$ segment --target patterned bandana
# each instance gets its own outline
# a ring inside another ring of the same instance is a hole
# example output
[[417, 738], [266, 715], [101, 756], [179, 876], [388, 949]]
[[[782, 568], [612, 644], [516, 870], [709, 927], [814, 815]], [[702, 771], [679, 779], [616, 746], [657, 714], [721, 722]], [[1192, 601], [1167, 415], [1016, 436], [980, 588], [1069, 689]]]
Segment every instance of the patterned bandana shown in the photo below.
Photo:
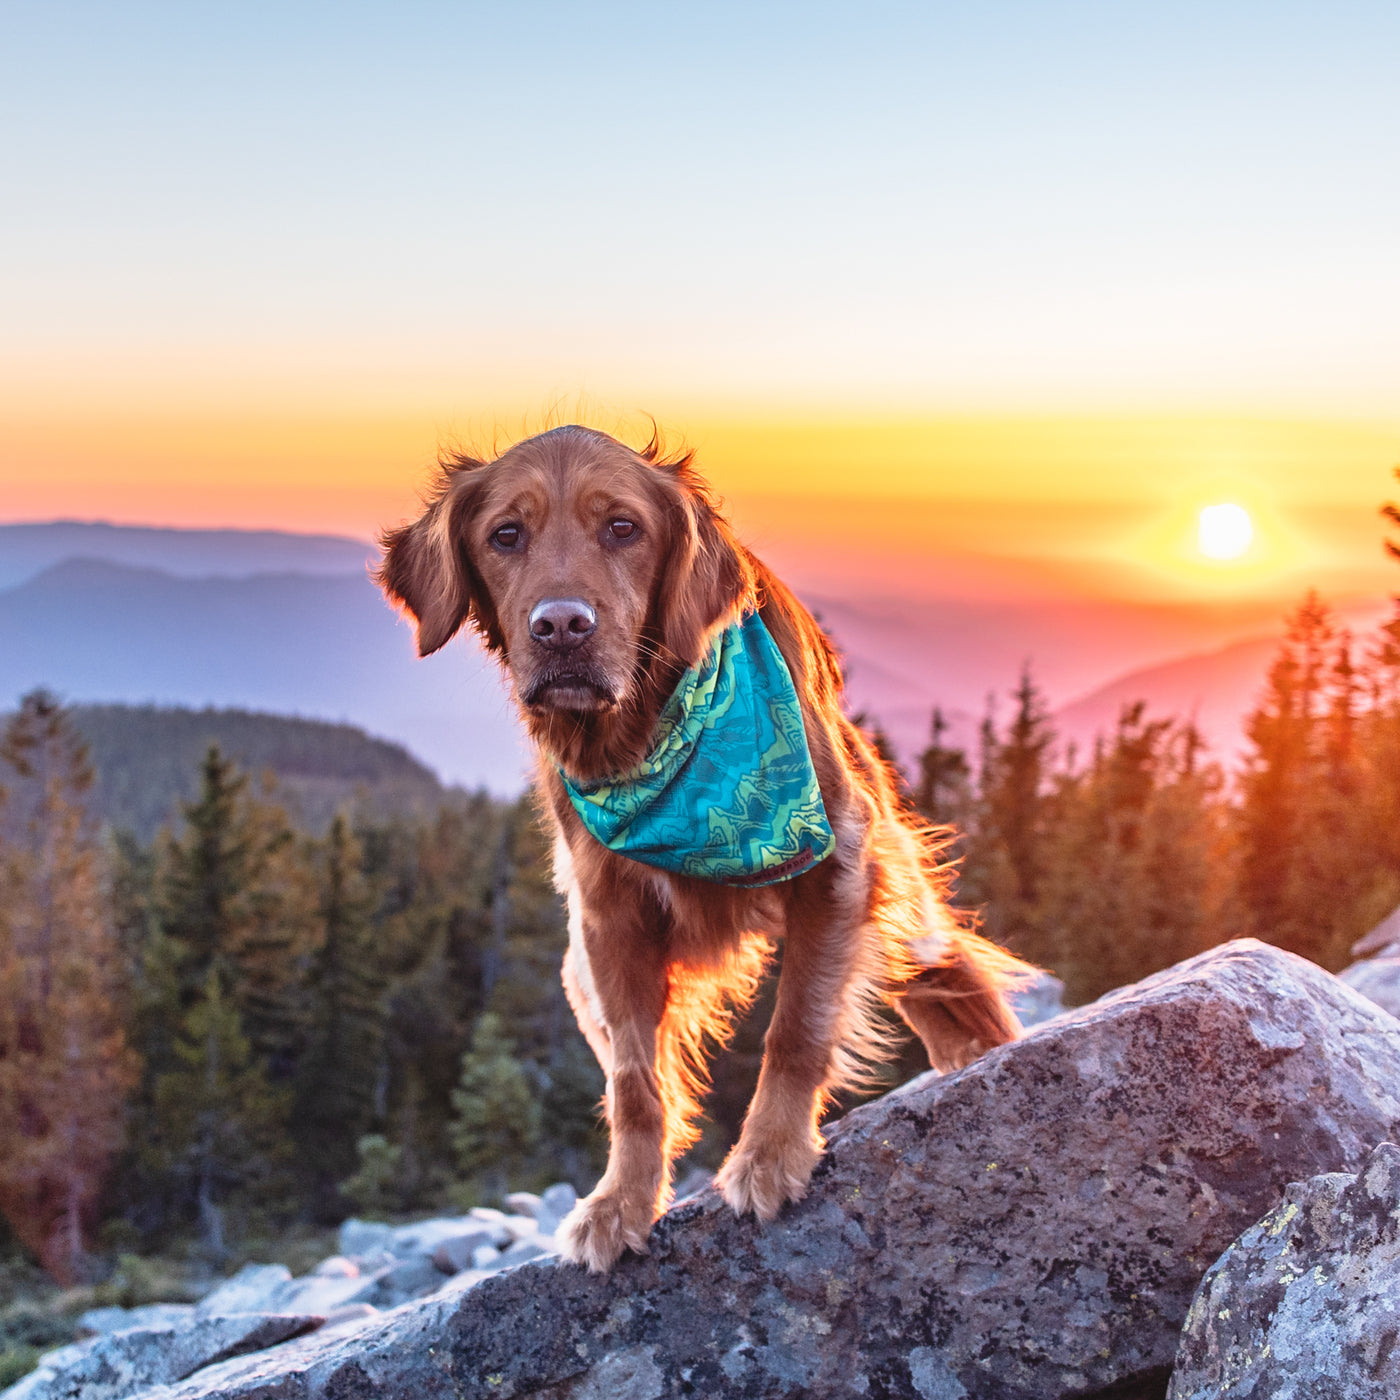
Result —
[[635, 769], [606, 781], [578, 784], [559, 771], [571, 802], [591, 834], [609, 849], [648, 865], [727, 885], [762, 886], [796, 877], [826, 857], [835, 848], [804, 731], [799, 701], [787, 665], [760, 617], [756, 613], [722, 631], [702, 663], [686, 672], [662, 711], [651, 751]]

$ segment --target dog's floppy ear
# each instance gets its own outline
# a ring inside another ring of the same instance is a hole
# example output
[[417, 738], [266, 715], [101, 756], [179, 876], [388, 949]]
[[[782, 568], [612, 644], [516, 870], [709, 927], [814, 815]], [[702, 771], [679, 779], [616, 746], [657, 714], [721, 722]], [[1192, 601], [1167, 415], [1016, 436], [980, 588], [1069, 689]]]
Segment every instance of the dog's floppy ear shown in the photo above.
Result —
[[685, 666], [696, 665], [712, 632], [755, 605], [754, 571], [748, 557], [718, 513], [702, 482], [691, 468], [689, 455], [674, 463], [658, 463], [655, 467], [672, 497], [667, 510], [673, 532], [657, 598], [657, 624], [663, 646]]
[[373, 575], [385, 593], [415, 619], [419, 656], [429, 656], [446, 644], [475, 611], [490, 644], [493, 640], [488, 619], [479, 615], [490, 608], [468, 557], [462, 535], [479, 492], [477, 480], [452, 471], [445, 477], [435, 498], [416, 522], [384, 531], [379, 540], [385, 554]]

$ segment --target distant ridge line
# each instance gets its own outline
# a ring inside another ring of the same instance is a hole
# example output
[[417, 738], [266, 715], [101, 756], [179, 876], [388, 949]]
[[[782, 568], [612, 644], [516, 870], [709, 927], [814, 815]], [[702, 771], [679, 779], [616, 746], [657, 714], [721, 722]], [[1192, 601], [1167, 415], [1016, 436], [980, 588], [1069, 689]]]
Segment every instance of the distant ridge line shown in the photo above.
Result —
[[95, 529], [116, 532], [145, 533], [186, 537], [197, 536], [264, 537], [291, 540], [333, 541], [371, 548], [373, 543], [368, 539], [332, 532], [286, 530], [275, 527], [204, 526], [186, 526], [120, 522], [104, 519], [85, 520], [74, 517], [61, 517], [38, 521], [0, 520], [0, 531], [57, 528]]

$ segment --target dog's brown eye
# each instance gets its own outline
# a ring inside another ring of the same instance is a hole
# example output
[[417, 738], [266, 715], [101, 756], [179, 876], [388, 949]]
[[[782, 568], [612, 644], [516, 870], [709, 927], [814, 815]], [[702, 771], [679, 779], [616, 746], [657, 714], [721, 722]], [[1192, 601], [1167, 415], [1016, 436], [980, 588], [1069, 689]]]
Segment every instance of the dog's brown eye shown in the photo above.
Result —
[[609, 527], [609, 531], [614, 538], [621, 540], [627, 540], [634, 536], [637, 528], [634, 522], [623, 518], [611, 520]]
[[522, 532], [518, 525], [508, 524], [500, 527], [492, 533], [491, 540], [499, 547], [505, 549], [513, 549], [519, 544]]

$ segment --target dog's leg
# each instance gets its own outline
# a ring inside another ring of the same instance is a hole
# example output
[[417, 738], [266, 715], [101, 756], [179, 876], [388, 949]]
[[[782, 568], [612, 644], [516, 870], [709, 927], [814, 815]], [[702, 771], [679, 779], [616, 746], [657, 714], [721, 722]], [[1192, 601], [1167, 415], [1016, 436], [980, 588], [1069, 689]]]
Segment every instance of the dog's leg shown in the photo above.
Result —
[[572, 948], [566, 954], [562, 965], [561, 978], [566, 996], [577, 1023], [605, 1076], [611, 1074], [613, 1060], [610, 1041], [606, 1030], [597, 1019], [577, 971]]
[[657, 1073], [657, 1030], [666, 1006], [668, 983], [663, 941], [656, 930], [646, 927], [638, 912], [613, 912], [604, 924], [585, 910], [581, 924], [594, 995], [602, 1021], [580, 1019], [591, 1042], [590, 1021], [599, 1037], [593, 1046], [608, 1076], [605, 1102], [611, 1137], [607, 1170], [592, 1194], [578, 1203], [559, 1228], [563, 1256], [598, 1272], [607, 1271], [627, 1247], [645, 1254], [647, 1237], [668, 1184], [664, 1153], [665, 1117]]
[[897, 987], [895, 1005], [900, 1015], [922, 1040], [934, 1070], [948, 1072], [962, 1067], [990, 1048], [1018, 1038], [1022, 1028], [1005, 994], [1030, 971], [1008, 954], [974, 934], [960, 931], [949, 940], [935, 965], [924, 967], [916, 976]]
[[892, 984], [887, 993], [901, 1016], [922, 1040], [933, 1068], [944, 1073], [962, 1067], [987, 1049], [1017, 1038], [1021, 1028], [1005, 994], [1030, 978], [1032, 970], [1009, 953], [963, 927], [937, 895], [924, 869], [927, 859], [910, 827], [892, 819], [880, 828], [883, 879], [874, 914], [891, 952]]
[[859, 1013], [853, 999], [858, 998], [864, 937], [859, 901], [820, 881], [789, 906], [788, 925], [774, 1013], [765, 1038], [765, 1053], [757, 1088], [740, 1137], [717, 1176], [716, 1184], [737, 1215], [752, 1212], [765, 1222], [772, 1219], [784, 1202], [801, 1199], [824, 1144], [817, 1125], [825, 1088], [835, 1075], [837, 1044]]
[[[602, 1011], [585, 944], [581, 893], [572, 879], [572, 868], [571, 864], [562, 866], [569, 878], [565, 890], [568, 913], [569, 944], [563, 960], [561, 978], [567, 999], [580, 1029], [606, 1077], [612, 1074], [613, 1060], [611, 1046], [607, 1031], [602, 1022]], [[556, 846], [556, 869], [561, 868]], [[567, 861], [567, 846], [563, 846], [564, 858]]]

